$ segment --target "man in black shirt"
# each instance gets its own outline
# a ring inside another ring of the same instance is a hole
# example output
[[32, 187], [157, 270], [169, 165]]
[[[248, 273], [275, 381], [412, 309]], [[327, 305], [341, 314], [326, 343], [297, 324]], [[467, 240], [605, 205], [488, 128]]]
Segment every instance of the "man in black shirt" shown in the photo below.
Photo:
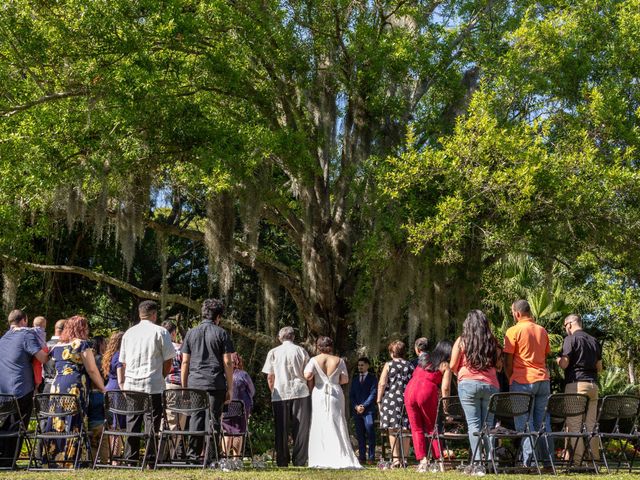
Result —
[[[202, 306], [202, 321], [200, 325], [188, 331], [183, 342], [182, 351], [181, 379], [183, 388], [192, 388], [205, 390], [209, 393], [211, 405], [210, 415], [212, 415], [213, 425], [216, 432], [220, 432], [220, 419], [223, 405], [231, 400], [233, 385], [233, 364], [232, 355], [235, 351], [232, 340], [224, 329], [218, 326], [224, 312], [224, 305], [222, 301], [215, 299], [206, 299]], [[203, 443], [203, 437], [192, 436], [189, 441], [189, 458], [197, 459], [202, 451]], [[204, 430], [206, 417], [203, 413], [190, 416], [189, 431]]]
[[[565, 318], [564, 325], [567, 336], [564, 341], [561, 355], [557, 360], [558, 365], [565, 370], [565, 393], [575, 393], [584, 394], [589, 397], [588, 409], [585, 421], [588, 431], [592, 431], [596, 421], [598, 397], [597, 375], [602, 369], [602, 353], [601, 346], [595, 338], [582, 330], [583, 324], [580, 315], [572, 314]], [[575, 444], [574, 461], [577, 466], [582, 462], [584, 447], [581, 439]], [[577, 417], [567, 419], [567, 426], [569, 431], [579, 431], [581, 419]], [[590, 444], [592, 453], [597, 458], [599, 454], [597, 438], [593, 438]]]

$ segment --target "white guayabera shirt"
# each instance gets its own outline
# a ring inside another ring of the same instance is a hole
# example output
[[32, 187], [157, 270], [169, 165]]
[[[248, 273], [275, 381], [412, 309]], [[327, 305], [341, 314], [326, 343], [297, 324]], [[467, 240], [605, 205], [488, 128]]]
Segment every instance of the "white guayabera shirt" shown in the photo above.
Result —
[[165, 382], [162, 370], [164, 361], [171, 359], [176, 355], [169, 332], [164, 328], [147, 320], [141, 320], [138, 324], [128, 329], [122, 339], [119, 361], [126, 365], [124, 389], [154, 394], [162, 393], [165, 388]]
[[274, 388], [272, 394], [272, 401], [278, 401], [302, 398], [309, 396], [309, 390], [304, 375], [304, 368], [309, 360], [309, 356], [306, 350], [290, 341], [284, 341], [281, 345], [269, 351], [262, 372], [266, 374], [271, 374], [275, 375]]

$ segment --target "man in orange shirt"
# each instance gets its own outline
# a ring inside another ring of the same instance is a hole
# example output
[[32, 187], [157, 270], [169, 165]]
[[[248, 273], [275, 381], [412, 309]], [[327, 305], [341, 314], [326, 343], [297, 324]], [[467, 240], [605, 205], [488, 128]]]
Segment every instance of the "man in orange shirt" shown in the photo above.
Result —
[[[549, 373], [546, 366], [546, 358], [550, 352], [549, 336], [542, 326], [536, 324], [532, 316], [529, 303], [525, 300], [517, 300], [512, 306], [512, 314], [517, 323], [506, 331], [504, 351], [505, 357], [505, 370], [510, 382], [510, 392], [525, 392], [533, 395], [533, 404], [529, 421], [529, 431], [538, 431], [543, 423], [550, 429], [549, 418], [544, 418], [550, 392]], [[524, 465], [530, 466], [533, 458], [533, 448], [529, 441], [525, 440], [522, 448]], [[549, 453], [546, 448], [545, 442], [539, 442], [538, 460], [546, 465], [550, 463]], [[526, 419], [525, 415], [515, 418], [515, 426], [517, 431], [524, 431]]]

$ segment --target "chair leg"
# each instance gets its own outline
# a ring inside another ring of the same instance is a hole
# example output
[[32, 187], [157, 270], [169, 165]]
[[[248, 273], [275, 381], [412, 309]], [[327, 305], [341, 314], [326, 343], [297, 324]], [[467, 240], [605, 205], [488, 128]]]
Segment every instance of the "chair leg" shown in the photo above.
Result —
[[[159, 438], [158, 444], [158, 448], [156, 452], [156, 456], [153, 468], [153, 470], [157, 470], [160, 460], [163, 455], [162, 449], [163, 445], [164, 432], [161, 432]], [[169, 462], [171, 462], [171, 454], [169, 454]]]
[[208, 463], [211, 440], [210, 436], [206, 435], [205, 434], [203, 438], [204, 440], [203, 462], [203, 467], [202, 465], [203, 470], [207, 468]]
[[151, 444], [151, 435], [147, 434], [146, 437], [145, 447], [145, 451], [141, 461], [141, 470], [144, 471], [147, 461], [149, 453], [149, 448]]
[[549, 452], [550, 459], [552, 470], [554, 476], [557, 475], [554, 458], [554, 453], [551, 452], [551, 448], [548, 435], [547, 436], [546, 431], [543, 435], [545, 440], [546, 448], [547, 452]]
[[[95, 457], [93, 463], [93, 467], [92, 467], [95, 471], [99, 458], [99, 453], [101, 450], [102, 445], [104, 438], [104, 427], [102, 433], [101, 431], [100, 439], [98, 445], [98, 453]], [[110, 459], [111, 461], [111, 449], [109, 449]]]
[[599, 443], [599, 447], [602, 460], [607, 471], [607, 474], [611, 474], [610, 470], [606, 456], [605, 448], [604, 447], [604, 443], [601, 435], [598, 435]]
[[590, 435], [585, 432], [584, 436], [583, 437], [583, 441], [585, 445], [585, 450], [590, 457], [594, 471], [595, 474], [599, 473], [598, 468], [596, 464], [595, 457], [592, 449], [590, 439], [591, 441]]
[[[538, 475], [540, 475], [542, 474], [535, 449], [536, 448], [532, 448], [532, 454], [535, 465]], [[531, 443], [531, 445], [534, 445], [533, 439], [531, 435], [529, 436], [529, 440]]]

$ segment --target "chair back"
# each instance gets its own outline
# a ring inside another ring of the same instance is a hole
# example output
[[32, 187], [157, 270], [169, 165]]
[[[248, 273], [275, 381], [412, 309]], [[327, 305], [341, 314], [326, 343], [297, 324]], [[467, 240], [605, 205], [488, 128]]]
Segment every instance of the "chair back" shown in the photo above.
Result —
[[246, 416], [245, 411], [245, 406], [243, 400], [231, 400], [228, 404], [223, 407], [222, 420], [229, 420], [233, 418], [243, 418]]
[[511, 420], [518, 416], [525, 415], [529, 416], [533, 397], [530, 393], [522, 392], [505, 392], [492, 394], [489, 401], [488, 411], [493, 414], [496, 419], [500, 419]]
[[455, 433], [461, 433], [460, 430], [466, 431], [466, 419], [462, 405], [458, 396], [448, 396], [439, 398], [437, 414], [436, 427], [442, 433], [455, 430]]
[[80, 408], [79, 400], [76, 395], [68, 394], [37, 394], [34, 398], [34, 405], [37, 418], [40, 420], [56, 417], [64, 417], [76, 415], [81, 413]]
[[119, 415], [141, 415], [148, 412], [151, 412], [152, 408], [151, 396], [147, 393], [134, 391], [121, 390], [119, 391], [108, 391], [105, 395], [105, 412], [110, 414]]
[[631, 432], [635, 430], [635, 421], [638, 415], [640, 407], [640, 397], [632, 395], [609, 395], [604, 397], [600, 406], [597, 422], [599, 426], [599, 431], [618, 431], [623, 430]]
[[[20, 415], [19, 409], [16, 397], [10, 394], [0, 394], [0, 426], [5, 425], [5, 422], [12, 417], [18, 421], [16, 423], [21, 423], [19, 419]], [[10, 426], [12, 427], [16, 424], [15, 423]]]
[[563, 393], [557, 393], [550, 395], [547, 405], [547, 412], [556, 423], [563, 421], [568, 418], [586, 415], [590, 398], [586, 394]]
[[206, 391], [195, 389], [184, 388], [182, 389], [168, 389], [163, 392], [163, 404], [165, 409], [176, 414], [192, 415], [192, 414], [203, 411], [208, 411], [210, 407], [210, 400], [209, 395]]

